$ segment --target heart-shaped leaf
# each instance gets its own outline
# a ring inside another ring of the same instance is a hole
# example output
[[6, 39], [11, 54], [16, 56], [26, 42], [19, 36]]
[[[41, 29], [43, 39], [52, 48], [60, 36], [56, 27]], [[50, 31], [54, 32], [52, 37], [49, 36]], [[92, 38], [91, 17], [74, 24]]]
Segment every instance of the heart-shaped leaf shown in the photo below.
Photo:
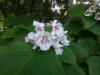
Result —
[[0, 47], [0, 75], [65, 75], [64, 70], [60, 61], [58, 57], [54, 51], [52, 50], [51, 50], [44, 52], [41, 51], [37, 52], [33, 50], [32, 51], [32, 46], [30, 44], [26, 43], [18, 42], [19, 43], [8, 46], [4, 46]]

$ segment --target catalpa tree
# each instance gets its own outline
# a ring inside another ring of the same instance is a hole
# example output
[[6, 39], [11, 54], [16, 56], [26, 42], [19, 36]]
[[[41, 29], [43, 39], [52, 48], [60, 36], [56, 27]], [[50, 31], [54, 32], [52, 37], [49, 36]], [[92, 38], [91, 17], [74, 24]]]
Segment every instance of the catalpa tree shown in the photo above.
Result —
[[100, 75], [100, 0], [29, 0], [1, 0], [0, 3], [0, 75]]

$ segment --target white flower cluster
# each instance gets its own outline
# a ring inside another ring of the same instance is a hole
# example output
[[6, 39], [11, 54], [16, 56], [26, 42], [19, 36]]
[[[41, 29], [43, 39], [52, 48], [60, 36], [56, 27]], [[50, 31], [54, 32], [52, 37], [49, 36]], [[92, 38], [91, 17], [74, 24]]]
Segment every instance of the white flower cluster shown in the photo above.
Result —
[[85, 12], [84, 15], [87, 16], [92, 16], [93, 13], [97, 12], [95, 16], [96, 21], [97, 20], [100, 20], [100, 13], [96, 11], [96, 10], [100, 9], [100, 0], [93, 0], [94, 2], [94, 4], [89, 7]]
[[56, 22], [58, 21], [56, 20], [52, 21], [49, 23], [48, 23], [44, 24], [46, 23], [41, 23], [37, 21], [33, 21], [33, 26], [35, 26], [35, 31], [37, 32], [28, 32], [30, 33], [26, 36], [28, 37], [25, 37], [25, 42], [29, 42], [33, 44], [34, 44], [33, 50], [34, 49], [38, 48], [36, 47], [39, 46], [42, 51], [46, 51], [50, 49], [51, 46], [54, 48], [57, 55], [62, 55], [63, 51], [63, 49], [61, 47], [69, 45], [69, 41], [67, 40], [67, 36], [65, 34], [68, 32], [63, 30], [65, 29], [63, 28], [61, 23], [60, 22]]

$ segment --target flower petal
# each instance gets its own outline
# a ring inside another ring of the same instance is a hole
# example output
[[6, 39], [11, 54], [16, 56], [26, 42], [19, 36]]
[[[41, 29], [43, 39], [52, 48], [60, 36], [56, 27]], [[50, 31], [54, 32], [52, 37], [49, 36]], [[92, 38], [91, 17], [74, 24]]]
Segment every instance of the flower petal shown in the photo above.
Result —
[[50, 49], [50, 45], [48, 44], [42, 44], [40, 47], [40, 48], [42, 51], [46, 51]]
[[32, 49], [36, 49], [37, 47], [37, 45], [35, 43], [33, 48], [32, 46]]
[[34, 20], [33, 22], [33, 26], [38, 26], [39, 24], [39, 22]]
[[62, 55], [63, 51], [63, 49], [59, 48], [55, 48], [55, 51], [57, 55]]
[[25, 37], [25, 42], [29, 42], [29, 38], [27, 37]]

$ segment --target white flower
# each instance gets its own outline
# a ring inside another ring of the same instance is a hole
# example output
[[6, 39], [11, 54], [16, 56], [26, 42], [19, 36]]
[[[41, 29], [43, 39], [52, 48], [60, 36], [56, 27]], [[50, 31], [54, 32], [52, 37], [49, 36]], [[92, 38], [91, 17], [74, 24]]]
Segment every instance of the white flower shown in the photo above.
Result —
[[30, 40], [34, 40], [35, 41], [39, 38], [36, 33], [32, 32], [31, 31], [28, 35], [28, 37]]
[[37, 21], [33, 21], [33, 26], [38, 26], [40, 23]]
[[100, 20], [100, 13], [97, 13], [95, 16], [96, 21], [97, 20]]
[[63, 49], [59, 48], [55, 48], [55, 51], [57, 55], [62, 55], [63, 51]]
[[38, 34], [39, 34], [44, 31], [44, 28], [45, 24], [44, 23], [40, 23], [37, 21], [33, 21], [33, 26], [37, 27], [35, 29]]
[[49, 32], [46, 32], [42, 33], [38, 40], [36, 42], [37, 45], [41, 47], [39, 48], [43, 51], [45, 51], [49, 50], [50, 46], [54, 45], [53, 44], [53, 41], [52, 40]]
[[34, 46], [32, 49], [36, 49], [37, 48], [37, 44], [35, 42], [38, 38], [36, 35], [36, 33], [30, 32], [26, 38], [25, 36], [25, 42], [29, 42], [35, 45]]
[[98, 4], [98, 3], [100, 0], [92, 0], [96, 3], [94, 4]]
[[59, 36], [60, 38], [64, 36], [68, 31], [63, 31]]
[[71, 41], [67, 40], [67, 36], [65, 34], [63, 37], [62, 35], [61, 42], [62, 44], [68, 46], [70, 42]]
[[34, 42], [35, 41], [39, 38], [36, 33], [32, 32], [31, 31], [28, 35], [28, 37], [30, 41], [31, 43], [33, 39]]
[[[51, 46], [53, 46], [57, 55], [62, 55], [63, 51], [61, 48], [62, 47], [66, 45], [69, 45], [69, 41], [67, 40], [67, 36], [65, 34], [69, 31], [64, 31], [64, 28], [63, 28], [61, 23], [59, 22], [56, 21], [58, 20], [55, 20], [49, 23], [41, 23], [37, 21], [33, 21], [33, 26], [35, 26], [36, 33], [32, 32], [30, 32], [27, 36], [26, 38], [25, 36], [25, 42], [29, 42], [33, 44], [34, 44], [34, 48], [33, 46], [32, 49], [36, 49], [38, 45], [40, 48], [40, 50], [45, 51], [49, 50]], [[51, 32], [45, 31], [46, 29], [45, 28], [48, 27], [52, 27], [52, 31]]]
[[96, 12], [97, 6], [95, 5], [91, 5], [88, 10], [91, 12]]
[[57, 24], [57, 20], [55, 20], [51, 23], [53, 30], [51, 33], [51, 35], [55, 35], [59, 36], [64, 30], [64, 28], [63, 28], [61, 23], [59, 21]]
[[33, 21], [33, 26], [38, 27], [39, 25], [42, 29], [45, 25], [44, 23], [40, 23], [37, 21]]
[[41, 35], [42, 32], [44, 32], [44, 28], [42, 28], [39, 26], [35, 28], [35, 29], [37, 33], [37, 35]]
[[70, 41], [68, 39], [67, 41], [67, 36], [65, 34], [69, 31], [65, 31], [59, 36], [61, 36], [60, 39], [61, 37], [61, 42], [63, 45], [64, 47], [65, 45], [68, 46]]
[[60, 43], [60, 41], [61, 39], [57, 37], [56, 38], [54, 41], [54, 47], [59, 48], [59, 47], [63, 47]]
[[30, 32], [26, 38], [25, 36], [25, 42], [29, 42], [29, 41], [33, 42], [34, 40], [34, 34], [36, 33]]
[[50, 22], [52, 27], [55, 27], [58, 20], [55, 20]]
[[93, 14], [90, 10], [86, 10], [84, 14], [86, 16], [91, 16]]
[[53, 33], [51, 33], [51, 37], [53, 40], [56, 39], [57, 35], [56, 37]]
[[29, 42], [30, 39], [27, 37], [25, 37], [25, 42]]

